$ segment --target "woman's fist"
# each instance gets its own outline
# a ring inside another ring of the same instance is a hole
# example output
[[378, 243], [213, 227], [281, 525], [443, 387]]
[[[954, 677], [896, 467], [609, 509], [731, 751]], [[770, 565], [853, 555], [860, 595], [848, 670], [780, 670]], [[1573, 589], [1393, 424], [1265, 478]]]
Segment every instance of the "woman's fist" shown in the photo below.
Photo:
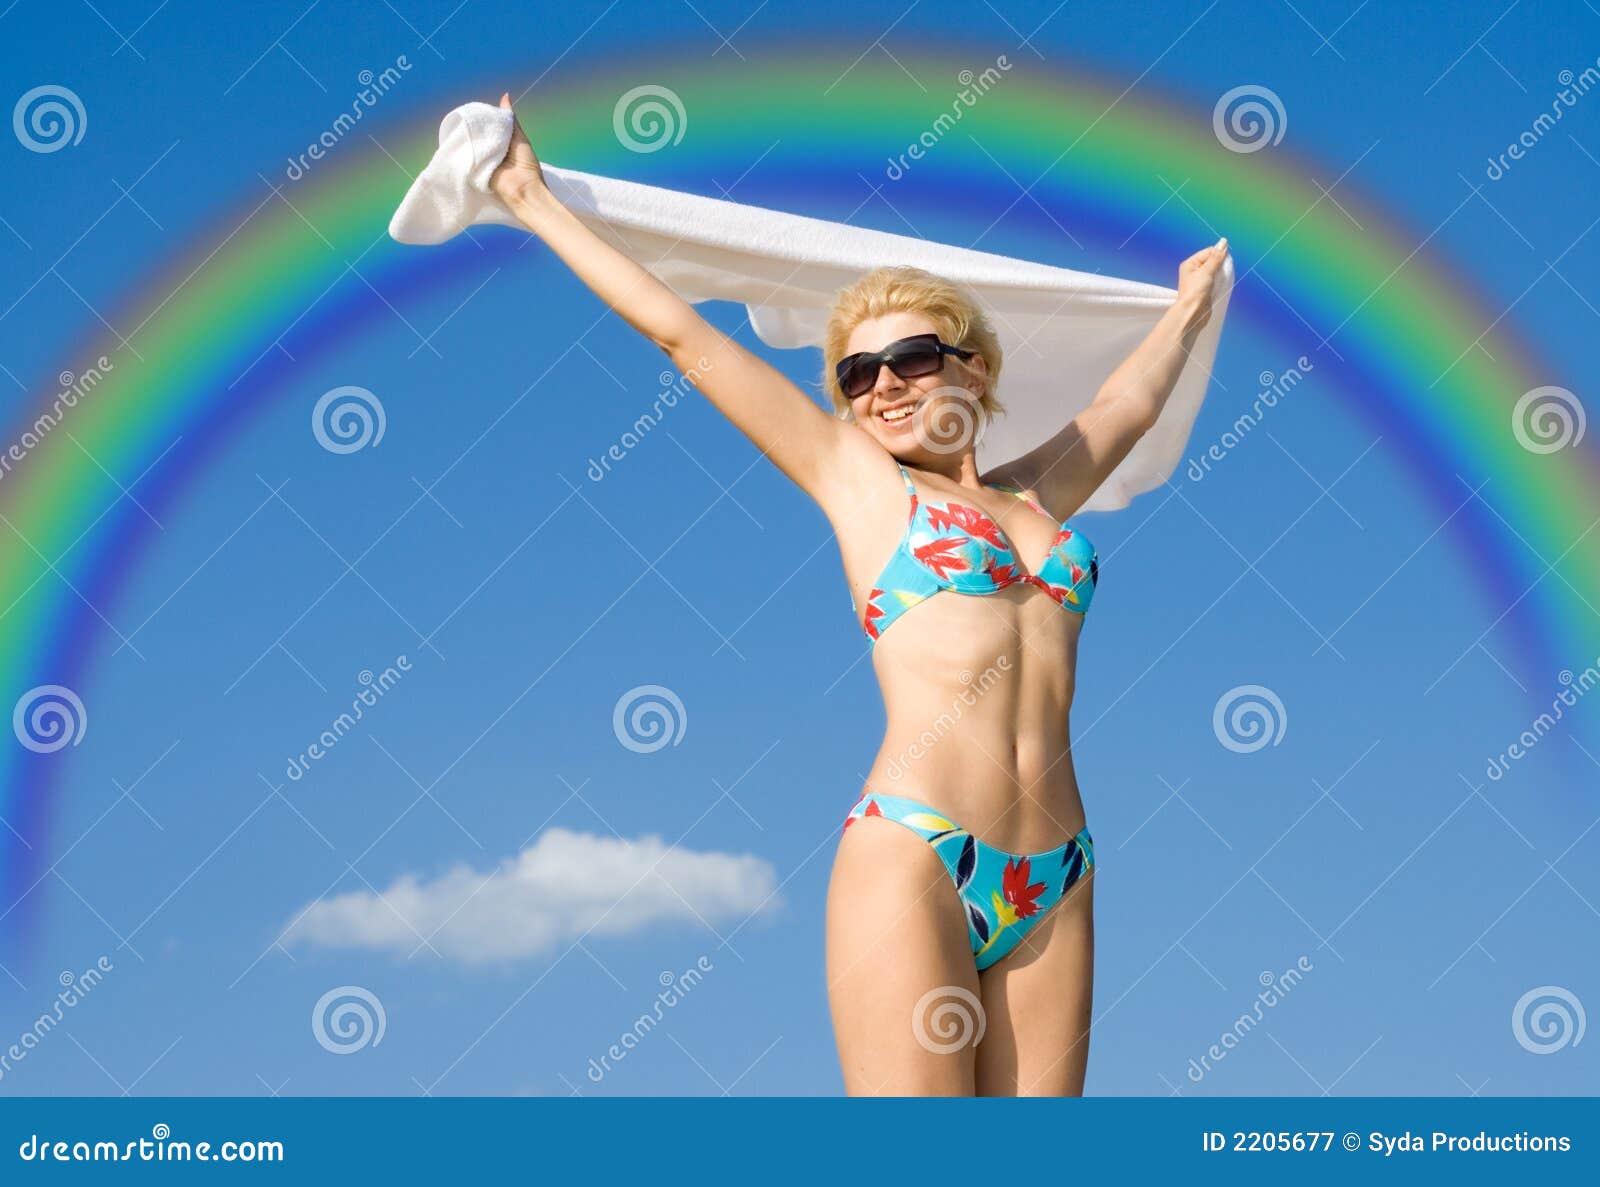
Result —
[[[539, 161], [519, 122], [513, 117], [512, 137], [505, 156], [491, 175], [489, 185], [492, 192], [509, 205], [543, 188], [545, 184]], [[512, 106], [508, 91], [501, 97], [500, 106], [509, 110]]]
[[1194, 328], [1202, 327], [1211, 315], [1214, 291], [1214, 281], [1228, 254], [1227, 240], [1223, 237], [1215, 244], [1196, 252], [1180, 264], [1178, 285], [1179, 303], [1187, 303], [1192, 309]]

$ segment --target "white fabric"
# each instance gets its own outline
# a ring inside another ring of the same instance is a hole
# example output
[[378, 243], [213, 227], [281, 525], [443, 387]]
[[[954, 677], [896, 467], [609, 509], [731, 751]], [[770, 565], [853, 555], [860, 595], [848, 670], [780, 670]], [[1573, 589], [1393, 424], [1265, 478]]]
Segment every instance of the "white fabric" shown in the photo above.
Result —
[[[564, 205], [691, 303], [717, 298], [744, 303], [758, 338], [775, 348], [820, 347], [828, 309], [836, 292], [876, 265], [915, 265], [967, 287], [989, 313], [1005, 355], [998, 394], [1007, 412], [989, 425], [976, 450], [983, 470], [1012, 459], [1042, 444], [1091, 403], [1100, 385], [1140, 342], [1177, 295], [1173, 289], [1077, 271], [540, 164], [545, 181]], [[509, 145], [514, 113], [486, 103], [468, 103], [450, 112], [441, 124], [439, 149], [402, 200], [390, 224], [390, 236], [405, 244], [441, 243], [474, 223], [522, 225], [487, 185]], [[1133, 496], [1162, 485], [1179, 463], [1206, 389], [1234, 277], [1231, 256], [1219, 275], [1213, 311], [1159, 420], [1086, 503], [1085, 511], [1126, 507]]]

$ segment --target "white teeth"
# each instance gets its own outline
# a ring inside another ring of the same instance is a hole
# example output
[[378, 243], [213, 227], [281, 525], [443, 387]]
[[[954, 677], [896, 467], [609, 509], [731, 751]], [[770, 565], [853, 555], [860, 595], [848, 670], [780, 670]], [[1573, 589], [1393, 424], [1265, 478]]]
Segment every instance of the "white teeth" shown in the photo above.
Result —
[[908, 405], [898, 408], [889, 410], [881, 414], [884, 420], [890, 422], [901, 420], [911, 415], [914, 410], [914, 406]]

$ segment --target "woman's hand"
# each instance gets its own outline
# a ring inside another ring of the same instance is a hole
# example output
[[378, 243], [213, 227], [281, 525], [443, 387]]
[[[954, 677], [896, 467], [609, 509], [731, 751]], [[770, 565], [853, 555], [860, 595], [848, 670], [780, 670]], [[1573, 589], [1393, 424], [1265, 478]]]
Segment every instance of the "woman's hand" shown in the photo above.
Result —
[[1192, 329], [1199, 329], [1208, 321], [1212, 311], [1215, 278], [1228, 254], [1227, 239], [1222, 237], [1216, 244], [1200, 250], [1182, 262], [1179, 267], [1178, 304], [1187, 306], [1190, 311]]
[[[506, 155], [491, 175], [489, 185], [492, 192], [508, 205], [513, 205], [545, 189], [545, 184], [539, 160], [519, 123], [514, 116], [512, 135]], [[512, 106], [508, 91], [501, 97], [500, 106], [509, 110]]]

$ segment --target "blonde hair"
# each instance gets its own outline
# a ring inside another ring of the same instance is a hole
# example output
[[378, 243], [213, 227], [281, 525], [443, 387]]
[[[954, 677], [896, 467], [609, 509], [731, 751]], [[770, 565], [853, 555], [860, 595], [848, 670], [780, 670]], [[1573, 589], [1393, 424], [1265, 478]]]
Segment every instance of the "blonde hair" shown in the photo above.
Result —
[[987, 381], [977, 405], [984, 417], [991, 418], [1004, 411], [995, 394], [1003, 359], [998, 338], [987, 316], [966, 289], [917, 267], [901, 265], [880, 267], [868, 272], [837, 294], [826, 325], [823, 348], [823, 386], [840, 418], [851, 419], [851, 402], [840, 390], [835, 372], [837, 364], [844, 356], [850, 333], [866, 319], [899, 312], [919, 313], [932, 321], [942, 342], [977, 352], [987, 363]]

